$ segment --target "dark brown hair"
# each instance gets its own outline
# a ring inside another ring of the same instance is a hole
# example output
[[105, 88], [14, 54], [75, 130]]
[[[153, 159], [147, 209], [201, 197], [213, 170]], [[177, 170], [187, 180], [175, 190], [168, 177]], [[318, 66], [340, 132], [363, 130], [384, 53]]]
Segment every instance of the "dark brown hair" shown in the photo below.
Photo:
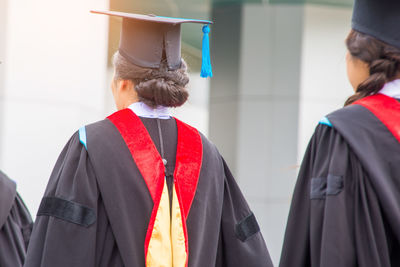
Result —
[[134, 84], [140, 101], [141, 101], [152, 107], [162, 106], [171, 107], [177, 107], [182, 105], [187, 101], [189, 94], [186, 88], [189, 81], [187, 70], [187, 66], [184, 60], [182, 58], [181, 67], [176, 70], [169, 70], [166, 61], [162, 61], [160, 67], [156, 69], [139, 67], [131, 63], [118, 52], [115, 52], [113, 59], [113, 63], [115, 70], [114, 80], [131, 80]]
[[352, 30], [346, 39], [346, 43], [348, 50], [352, 57], [359, 59], [365, 62], [369, 65], [369, 70], [370, 76], [357, 87], [355, 94], [348, 98], [345, 105], [349, 105], [360, 99], [377, 93], [383, 88], [384, 84], [395, 79], [400, 70], [400, 49], [387, 44], [369, 35]]

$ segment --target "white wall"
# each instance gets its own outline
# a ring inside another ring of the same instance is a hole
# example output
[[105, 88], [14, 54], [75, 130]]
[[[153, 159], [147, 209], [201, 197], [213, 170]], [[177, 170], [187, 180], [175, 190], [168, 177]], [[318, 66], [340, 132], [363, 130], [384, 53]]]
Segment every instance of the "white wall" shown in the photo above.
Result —
[[283, 5], [249, 4], [244, 6], [241, 45], [240, 74], [239, 119], [237, 145], [236, 178], [258, 220], [272, 258], [276, 265], [279, 261], [292, 189], [296, 174], [297, 147], [298, 116], [300, 83], [301, 52], [304, 9], [303, 5]]
[[[5, 70], [5, 61], [4, 63], [5, 55], [6, 51], [5, 50], [6, 31], [7, 13], [7, 0], [0, 0], [0, 141], [2, 135], [4, 111], [3, 112], [4, 102]], [[1, 162], [1, 152], [0, 154], [0, 164]], [[1, 150], [1, 145], [0, 148]]]
[[344, 41], [350, 29], [351, 15], [351, 9], [325, 6], [319, 6], [307, 5], [305, 9], [302, 56], [301, 77], [301, 90], [299, 120], [299, 138], [298, 161], [301, 162], [302, 157], [314, 130], [321, 118], [335, 110], [341, 108], [348, 96], [353, 93], [350, 84], [347, 79], [345, 60], [346, 49]]
[[35, 214], [51, 171], [62, 148], [72, 134], [82, 125], [103, 118], [104, 95], [106, 90], [107, 18], [90, 14], [89, 9], [107, 9], [108, 0], [74, 0], [64, 1], [42, 0], [13, 0], [8, 2], [6, 38], [0, 40], [7, 48], [4, 61], [5, 77], [4, 101], [1, 106], [4, 122], [0, 138], [1, 156], [0, 168], [17, 182], [19, 191], [23, 196], [33, 215]]

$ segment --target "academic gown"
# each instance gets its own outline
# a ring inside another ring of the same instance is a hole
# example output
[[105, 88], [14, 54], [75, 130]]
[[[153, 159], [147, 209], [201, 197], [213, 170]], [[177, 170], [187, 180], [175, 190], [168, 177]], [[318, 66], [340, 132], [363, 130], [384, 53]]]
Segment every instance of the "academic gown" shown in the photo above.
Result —
[[[150, 251], [161, 244], [156, 242], [157, 238], [156, 227], [162, 228], [160, 216], [166, 213], [157, 210], [162, 206], [166, 186], [175, 188], [173, 192], [175, 199], [171, 200], [171, 190], [169, 190], [169, 204], [179, 202], [178, 208], [181, 212], [176, 215], [176, 208], [169, 211], [181, 219], [179, 241], [184, 250], [178, 250], [172, 257], [183, 255], [180, 265], [174, 261], [174, 266], [206, 267], [210, 266], [249, 267], [268, 267], [272, 266], [270, 257], [256, 220], [226, 164], [214, 145], [193, 128], [173, 118], [159, 121], [163, 141], [159, 137], [157, 119], [139, 118], [129, 108], [114, 114], [104, 120], [87, 126], [73, 135], [62, 152], [53, 171], [37, 216], [27, 256], [26, 267], [64, 267], [79, 266], [86, 267], [95, 266], [114, 267], [121, 266], [134, 267], [145, 266], [149, 267], [168, 266], [149, 262]], [[167, 161], [166, 169], [162, 166], [161, 151]], [[163, 258], [151, 256], [157, 261]]]
[[16, 191], [16, 184], [8, 178], [5, 174], [0, 171], [0, 267], [22, 267], [24, 262], [32, 228], [32, 219], [27, 209], [22, 200]]
[[395, 99], [381, 94], [377, 94], [363, 99], [350, 106], [344, 108], [330, 114], [321, 121], [312, 138], [303, 161], [293, 196], [280, 263], [280, 267], [381, 267], [400, 266], [400, 103]]

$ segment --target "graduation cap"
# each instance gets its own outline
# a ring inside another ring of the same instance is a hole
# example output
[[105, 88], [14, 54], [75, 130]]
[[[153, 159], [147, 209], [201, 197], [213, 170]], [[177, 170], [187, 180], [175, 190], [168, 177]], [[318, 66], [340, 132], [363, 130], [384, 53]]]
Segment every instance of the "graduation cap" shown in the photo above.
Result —
[[158, 68], [162, 60], [166, 60], [169, 70], [175, 70], [181, 67], [181, 24], [186, 23], [198, 23], [204, 25], [202, 29], [204, 34], [203, 39], [201, 77], [212, 77], [212, 72], [209, 49], [209, 39], [208, 35], [210, 31], [209, 25], [214, 22], [203, 20], [176, 18], [151, 15], [144, 15], [110, 11], [90, 11], [93, 13], [119, 17], [123, 17], [121, 36], [119, 48], [119, 53], [134, 65], [147, 68]]
[[400, 0], [356, 0], [353, 12], [352, 27], [353, 29], [362, 33], [370, 35], [384, 42], [400, 49]]

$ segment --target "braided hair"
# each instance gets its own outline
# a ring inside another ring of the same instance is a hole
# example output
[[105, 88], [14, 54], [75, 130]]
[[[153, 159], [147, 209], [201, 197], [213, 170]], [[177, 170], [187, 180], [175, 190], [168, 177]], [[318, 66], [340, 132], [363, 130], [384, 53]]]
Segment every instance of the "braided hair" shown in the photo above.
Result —
[[358, 86], [354, 95], [348, 98], [344, 105], [347, 106], [364, 97], [378, 93], [386, 83], [392, 81], [398, 76], [400, 69], [400, 49], [385, 43], [369, 35], [358, 32], [359, 31], [352, 30], [346, 40], [346, 45], [351, 56], [361, 60], [369, 65], [369, 72], [370, 76]]
[[135, 85], [135, 89], [138, 95], [139, 100], [152, 107], [162, 106], [171, 107], [178, 107], [182, 105], [187, 101], [189, 94], [187, 90], [187, 86], [189, 82], [188, 69], [186, 62], [182, 59], [181, 62], [181, 67], [176, 70], [169, 70], [165, 60], [162, 61], [159, 68], [145, 68], [137, 66], [131, 63], [118, 52], [116, 52], [113, 57], [113, 63], [115, 71], [114, 81], [121, 80], [131, 80]]

